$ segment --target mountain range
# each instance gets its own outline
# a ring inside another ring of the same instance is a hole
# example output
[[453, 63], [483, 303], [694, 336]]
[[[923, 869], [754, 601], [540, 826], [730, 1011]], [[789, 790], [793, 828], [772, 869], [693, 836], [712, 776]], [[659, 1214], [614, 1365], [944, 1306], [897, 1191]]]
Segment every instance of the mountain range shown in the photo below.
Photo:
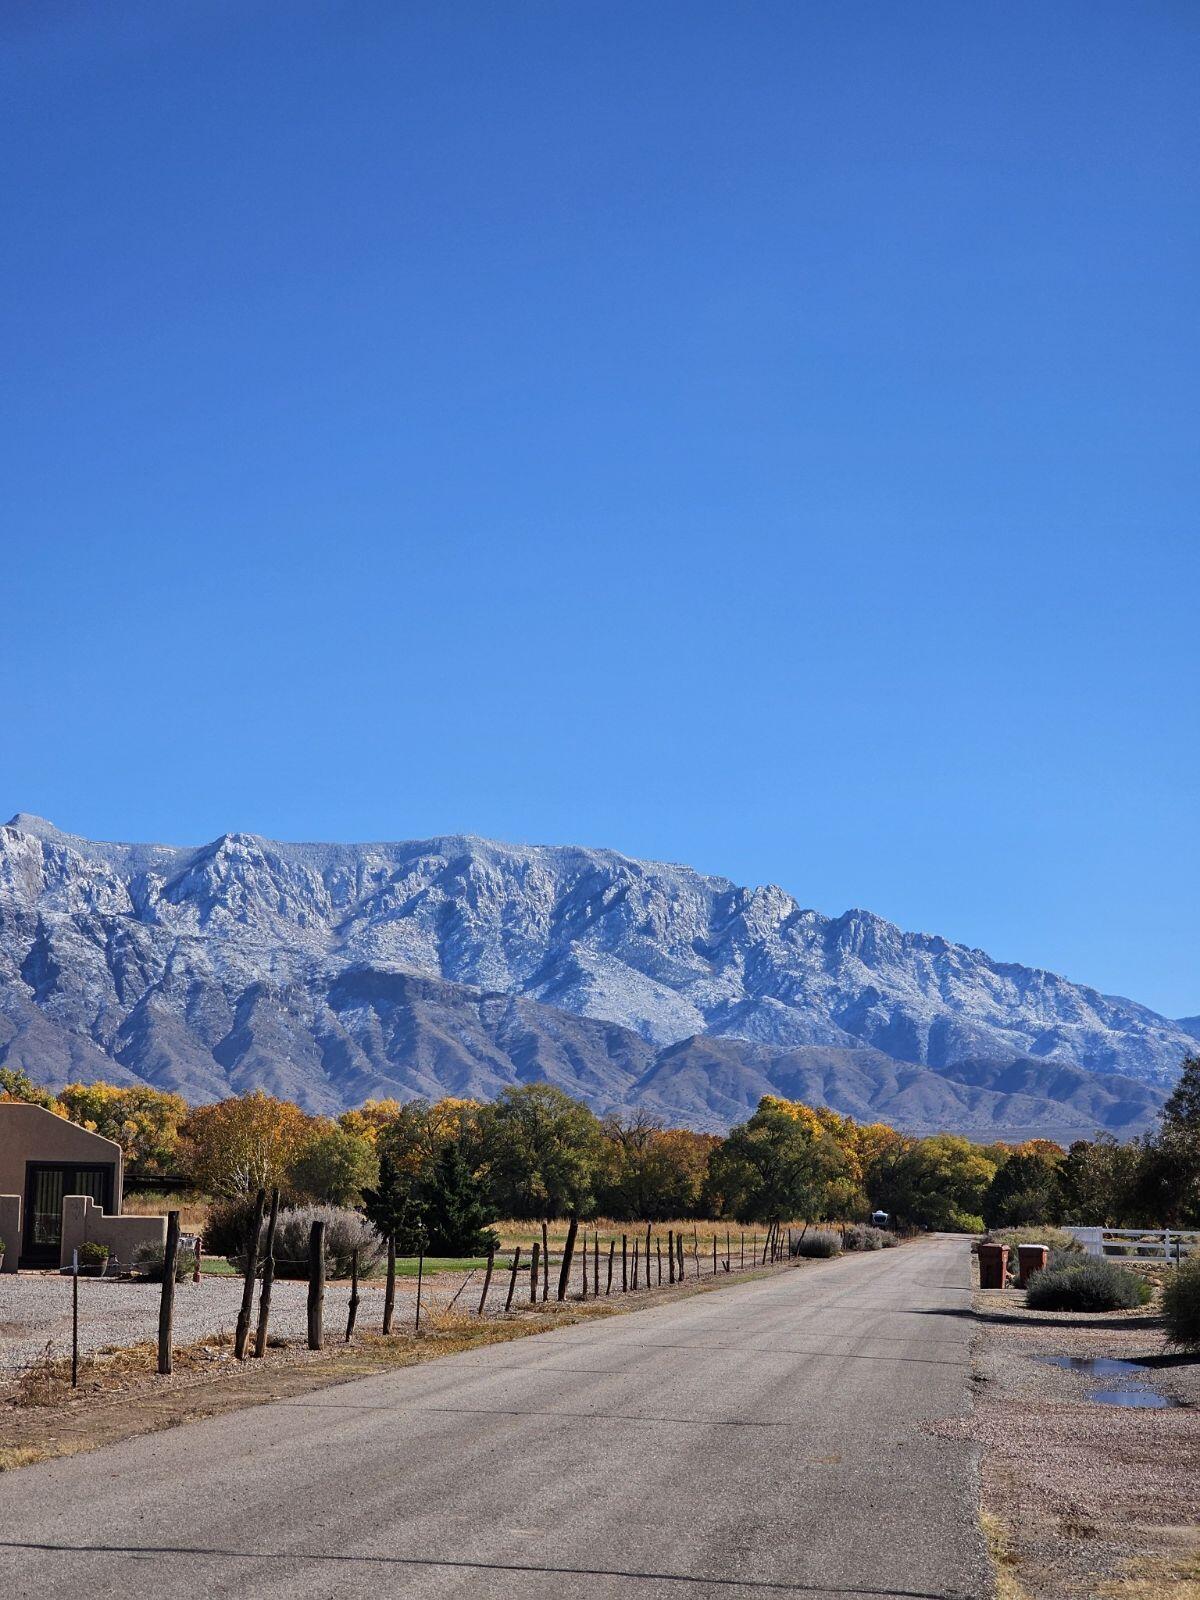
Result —
[[21, 813], [0, 830], [0, 1060], [52, 1086], [76, 1079], [151, 1083], [199, 1102], [258, 1087], [330, 1113], [370, 1097], [454, 1094], [486, 1098], [515, 1083], [550, 1080], [603, 1112], [642, 1106], [677, 1124], [720, 1130], [743, 1118], [763, 1093], [780, 1093], [919, 1132], [948, 1128], [980, 1137], [1127, 1135], [1149, 1125], [1200, 1030], [1196, 1017], [1175, 1022], [1135, 1003], [926, 934], [907, 932], [863, 909], [832, 918], [802, 907], [778, 886], [748, 888], [677, 865], [639, 861], [609, 850], [508, 845], [468, 836], [376, 845], [291, 844], [231, 833], [201, 847], [100, 843]]

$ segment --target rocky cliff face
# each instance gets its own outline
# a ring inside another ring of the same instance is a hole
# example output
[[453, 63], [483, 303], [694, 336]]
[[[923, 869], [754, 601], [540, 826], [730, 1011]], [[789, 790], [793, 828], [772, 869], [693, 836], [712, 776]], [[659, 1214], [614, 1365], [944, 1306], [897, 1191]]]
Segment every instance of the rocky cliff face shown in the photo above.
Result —
[[[1142, 1007], [929, 935], [906, 933], [864, 910], [833, 918], [800, 907], [777, 886], [748, 889], [674, 865], [641, 862], [604, 850], [508, 846], [469, 837], [355, 846], [282, 844], [236, 833], [199, 848], [96, 843], [64, 834], [39, 819], [19, 816], [0, 831], [0, 1058], [20, 1059], [44, 1081], [125, 1073], [205, 1098], [259, 1085], [327, 1110], [375, 1093], [488, 1093], [524, 1077], [549, 1076], [603, 1109], [640, 1098], [727, 1122], [783, 1057], [823, 1051], [857, 1073], [873, 1061], [920, 1069], [952, 1101], [1009, 1092], [954, 1077], [963, 1064], [994, 1069], [1017, 1060], [1140, 1081], [1103, 1091], [1136, 1121], [1155, 1106], [1193, 1040], [1182, 1027]], [[747, 1077], [743, 1092], [708, 1103], [694, 1075], [728, 1070], [730, 1051]], [[660, 1098], [684, 1042], [690, 1090]]]

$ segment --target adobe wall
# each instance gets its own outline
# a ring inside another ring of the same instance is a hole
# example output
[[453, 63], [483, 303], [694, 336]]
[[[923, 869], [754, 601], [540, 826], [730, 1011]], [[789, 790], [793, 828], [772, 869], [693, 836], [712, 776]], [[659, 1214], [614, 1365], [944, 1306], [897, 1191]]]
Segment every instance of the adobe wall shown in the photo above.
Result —
[[0, 1240], [4, 1241], [5, 1248], [0, 1263], [0, 1271], [16, 1273], [22, 1245], [21, 1236], [22, 1195], [0, 1193]]
[[116, 1258], [124, 1269], [128, 1269], [137, 1250], [146, 1243], [165, 1248], [167, 1216], [125, 1216], [105, 1214], [90, 1196], [66, 1196], [63, 1201], [62, 1234], [60, 1265], [65, 1268], [71, 1266], [73, 1251], [86, 1241], [93, 1241], [107, 1245], [111, 1256]]
[[119, 1213], [122, 1204], [123, 1166], [122, 1151], [119, 1144], [57, 1116], [43, 1107], [19, 1102], [0, 1102], [0, 1195], [24, 1195], [26, 1191], [26, 1162], [35, 1162], [110, 1165], [114, 1167], [114, 1208]]

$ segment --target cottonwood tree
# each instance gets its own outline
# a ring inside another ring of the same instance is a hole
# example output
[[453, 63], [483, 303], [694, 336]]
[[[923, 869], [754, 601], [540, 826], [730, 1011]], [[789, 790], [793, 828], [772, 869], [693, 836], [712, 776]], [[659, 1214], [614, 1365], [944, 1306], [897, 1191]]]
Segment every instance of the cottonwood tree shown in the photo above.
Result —
[[213, 1195], [226, 1197], [284, 1186], [300, 1151], [321, 1124], [294, 1104], [257, 1092], [193, 1109], [179, 1128], [179, 1157], [184, 1173], [196, 1188]]
[[487, 1178], [494, 1205], [500, 1214], [516, 1218], [549, 1220], [558, 1216], [585, 1217], [592, 1213], [596, 1184], [604, 1154], [603, 1138], [599, 1121], [589, 1109], [550, 1084], [536, 1084], [505, 1090], [496, 1101], [480, 1110], [479, 1142], [486, 1153]]
[[840, 1207], [838, 1200], [853, 1177], [849, 1156], [811, 1107], [773, 1097], [764, 1097], [748, 1122], [733, 1129], [710, 1163], [710, 1184], [723, 1195], [726, 1208], [741, 1222], [777, 1223], [792, 1218], [820, 1221]]

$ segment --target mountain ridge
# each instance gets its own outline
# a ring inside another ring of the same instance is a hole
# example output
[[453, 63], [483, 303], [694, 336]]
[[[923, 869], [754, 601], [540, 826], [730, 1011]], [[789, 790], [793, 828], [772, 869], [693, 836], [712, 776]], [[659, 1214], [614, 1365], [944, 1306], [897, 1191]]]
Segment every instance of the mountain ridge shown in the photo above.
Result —
[[[0, 830], [0, 1054], [99, 1076], [102, 1065], [207, 1098], [258, 1082], [324, 1110], [395, 1080], [411, 1092], [445, 1092], [446, 1081], [498, 1086], [527, 1070], [557, 1073], [604, 1110], [645, 1098], [677, 1118], [732, 1119], [748, 1110], [753, 1088], [791, 1074], [814, 1086], [818, 1051], [837, 1051], [830, 1091], [850, 1102], [971, 1120], [1057, 1118], [1074, 1130], [1087, 1115], [1121, 1130], [1146, 1125], [1192, 1040], [1184, 1027], [1130, 1001], [927, 934], [909, 934], [862, 908], [832, 918], [801, 906], [776, 885], [747, 888], [685, 867], [575, 846], [510, 846], [473, 836], [355, 845], [281, 843], [235, 832], [195, 848], [89, 841], [24, 813]], [[1030, 1094], [954, 1077], [964, 1063], [983, 1076], [1025, 1060]], [[702, 1070], [743, 1083], [741, 1094], [707, 1092]], [[929, 1075], [902, 1086], [882, 1061]], [[687, 1075], [690, 1090], [665, 1089], [672, 1070]]]

